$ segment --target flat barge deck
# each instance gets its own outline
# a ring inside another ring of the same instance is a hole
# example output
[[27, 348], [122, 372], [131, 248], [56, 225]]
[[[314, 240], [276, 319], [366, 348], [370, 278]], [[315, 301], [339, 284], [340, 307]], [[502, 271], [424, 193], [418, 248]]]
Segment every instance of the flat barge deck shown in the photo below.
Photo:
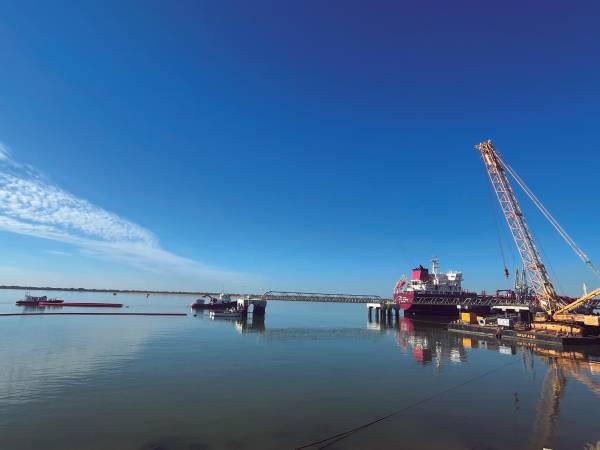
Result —
[[577, 336], [559, 335], [537, 330], [525, 330], [503, 329], [496, 326], [483, 326], [475, 324], [453, 322], [448, 325], [448, 330], [451, 332], [494, 337], [501, 339], [508, 339], [529, 342], [534, 342], [553, 345], [566, 347], [573, 346], [600, 346], [600, 336]]
[[38, 303], [38, 306], [47, 307], [98, 307], [115, 308], [119, 308], [123, 307], [123, 304], [117, 303], [93, 302], [64, 302], [60, 303], [46, 302], [43, 301]]

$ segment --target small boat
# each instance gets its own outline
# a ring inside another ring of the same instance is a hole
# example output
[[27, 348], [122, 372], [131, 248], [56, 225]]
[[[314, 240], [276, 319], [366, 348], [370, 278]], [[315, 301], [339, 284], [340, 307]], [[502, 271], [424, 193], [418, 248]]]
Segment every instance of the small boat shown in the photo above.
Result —
[[221, 294], [218, 299], [209, 295], [205, 295], [195, 300], [195, 302], [189, 305], [192, 309], [201, 310], [223, 310], [237, 307], [237, 301], [231, 300], [231, 297], [229, 295]]
[[62, 304], [65, 300], [53, 298], [49, 298], [46, 296], [33, 296], [26, 294], [24, 299], [16, 301], [16, 305], [23, 306], [54, 306]]
[[222, 318], [240, 318], [242, 315], [240, 311], [236, 309], [228, 309], [226, 310], [219, 311], [215, 310], [209, 312], [210, 316], [211, 319]]

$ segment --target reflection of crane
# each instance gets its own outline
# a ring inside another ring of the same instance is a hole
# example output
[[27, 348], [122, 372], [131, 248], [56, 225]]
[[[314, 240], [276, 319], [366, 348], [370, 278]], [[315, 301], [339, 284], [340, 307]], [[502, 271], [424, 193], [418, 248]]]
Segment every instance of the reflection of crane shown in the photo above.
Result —
[[[575, 243], [525, 184], [512, 168], [505, 163], [490, 140], [478, 144], [475, 148], [480, 152], [492, 186], [495, 192], [522, 261], [533, 292], [541, 306], [545, 311], [548, 317], [541, 317], [539, 322], [544, 322], [548, 319], [557, 322], [577, 322], [598, 327], [600, 324], [597, 315], [572, 314], [574, 310], [600, 294], [600, 288], [593, 291], [573, 302], [568, 302], [557, 294], [526, 221], [508, 178], [506, 172], [510, 174], [559, 233], [583, 261], [593, 270], [595, 274], [600, 276], [600, 272], [586, 255]], [[577, 330], [582, 331], [580, 327], [562, 327], [558, 324], [547, 324], [535, 323], [536, 328], [562, 331], [566, 330], [573, 331]]]
[[580, 370], [580, 367], [577, 366], [570, 369], [570, 375], [575, 379], [587, 387], [591, 391], [600, 397], [600, 384], [587, 375], [582, 373]]
[[566, 385], [566, 378], [560, 365], [553, 359], [549, 359], [548, 364], [548, 368], [542, 384], [540, 397], [536, 409], [536, 415], [530, 448], [535, 449], [549, 448], [552, 443], [555, 434], [557, 430], [560, 416], [560, 402], [564, 394]]
[[564, 351], [556, 349], [542, 348], [535, 348], [533, 352], [549, 359], [552, 358], [564, 369], [566, 373], [587, 387], [593, 392], [600, 397], [600, 383], [596, 381], [586, 373], [600, 373], [600, 361], [596, 358], [592, 359], [587, 355], [578, 351]]
[[549, 448], [552, 444], [553, 439], [558, 427], [560, 411], [560, 402], [565, 392], [567, 377], [571, 377], [586, 386], [591, 391], [600, 397], [600, 385], [584, 372], [590, 372], [594, 366], [600, 368], [600, 362], [587, 359], [583, 353], [565, 352], [557, 350], [540, 348], [533, 348], [533, 353], [540, 355], [544, 361], [549, 365], [542, 385], [540, 397], [537, 406], [533, 432], [530, 444], [531, 449]]

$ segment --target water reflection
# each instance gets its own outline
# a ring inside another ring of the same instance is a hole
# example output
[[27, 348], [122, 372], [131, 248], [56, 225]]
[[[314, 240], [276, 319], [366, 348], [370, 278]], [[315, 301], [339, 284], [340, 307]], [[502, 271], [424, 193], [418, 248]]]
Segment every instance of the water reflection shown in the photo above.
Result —
[[179, 325], [173, 321], [161, 321], [153, 319], [135, 321], [135, 326], [130, 326], [125, 322], [115, 322], [93, 318], [83, 321], [53, 319], [50, 323], [43, 318], [35, 316], [21, 319], [27, 322], [20, 323], [15, 321], [4, 323], [4, 331], [11, 337], [0, 341], [0, 405], [19, 404], [37, 400], [41, 396], [59, 396], [65, 386], [93, 375], [105, 370], [115, 370], [120, 366], [132, 360], [153, 336], [172, 331]]
[[[321, 328], [311, 327], [267, 327], [265, 323], [265, 316], [255, 316], [249, 314], [240, 318], [231, 319], [225, 318], [213, 319], [222, 324], [230, 324], [239, 334], [257, 334], [261, 337], [268, 340], [312, 340], [349, 339], [366, 339], [378, 337], [373, 334], [371, 329], [344, 327], [325, 327]], [[205, 320], [209, 320], [209, 316], [207, 313], [199, 312], [193, 316]], [[382, 335], [389, 331], [388, 329], [380, 329]]]
[[[528, 448], [537, 449], [550, 447], [556, 440], [561, 414], [561, 405], [569, 380], [574, 380], [586, 387], [589, 392], [600, 398], [600, 383], [592, 377], [600, 375], [600, 352], [596, 349], [563, 350], [536, 344], [513, 341], [508, 342], [487, 337], [478, 337], [464, 336], [448, 333], [442, 323], [432, 324], [401, 317], [394, 321], [368, 323], [368, 330], [395, 331], [398, 346], [406, 351], [411, 351], [415, 361], [421, 364], [433, 364], [440, 371], [445, 360], [454, 363], [461, 363], [466, 361], [469, 349], [484, 349], [508, 355], [520, 355], [525, 368], [530, 374], [534, 372], [534, 356], [547, 367], [545, 373], [535, 411], [535, 417]], [[515, 409], [519, 409], [519, 392], [514, 392]]]
[[242, 334], [249, 333], [255, 333], [264, 334], [265, 330], [265, 320], [264, 315], [255, 315], [257, 316], [251, 314], [239, 320], [237, 320], [235, 325], [238, 332]]
[[590, 358], [589, 354], [579, 351], [564, 351], [552, 349], [535, 348], [528, 349], [538, 356], [548, 367], [545, 374], [536, 410], [536, 417], [532, 437], [530, 441], [530, 448], [543, 448], [549, 446], [553, 442], [558, 431], [561, 402], [565, 394], [569, 377], [577, 381], [587, 387], [590, 392], [600, 397], [600, 384], [591, 377], [600, 374], [600, 360]]
[[395, 333], [397, 345], [406, 353], [410, 352], [417, 363], [422, 364], [433, 364], [437, 371], [441, 371], [445, 360], [451, 363], [460, 363], [466, 360], [465, 348], [471, 348], [463, 343], [460, 336], [449, 334], [446, 329], [444, 320], [434, 321], [430, 319], [426, 320], [415, 320], [401, 316], [394, 318], [388, 318], [387, 320], [369, 319], [367, 325], [367, 329], [374, 331]]
[[508, 355], [524, 354], [524, 360], [528, 359], [527, 354], [537, 356], [548, 365], [558, 362], [564, 367], [568, 367], [571, 375], [583, 383], [596, 393], [600, 394], [597, 383], [593, 383], [589, 380], [582, 378], [580, 370], [586, 370], [595, 375], [600, 375], [600, 349], [596, 347], [576, 347], [564, 349], [542, 344], [509, 340], [499, 340], [493, 337], [483, 336], [471, 336], [447, 332], [445, 320], [437, 321], [429, 319], [415, 319], [403, 317], [390, 321], [379, 321], [369, 320], [367, 324], [367, 330], [385, 333], [395, 332], [398, 346], [404, 350], [410, 350], [416, 362], [423, 363], [440, 362], [444, 360], [455, 363], [465, 362], [468, 349], [485, 349]]
[[415, 324], [413, 320], [406, 318], [399, 318], [396, 325], [396, 339], [398, 346], [405, 350], [411, 350], [415, 361], [421, 364], [427, 364], [432, 363], [438, 371], [442, 369], [445, 360], [451, 363], [460, 363], [466, 361], [466, 354], [464, 345], [461, 345], [459, 338], [448, 334], [443, 326], [438, 323], [428, 323], [424, 322]]
[[[235, 328], [238, 333], [242, 334], [253, 333], [257, 333], [261, 334], [265, 332], [265, 315], [255, 315], [251, 313], [238, 318], [221, 318], [211, 319], [218, 322], [231, 323]], [[202, 319], [209, 319], [209, 310], [199, 310], [197, 311], [193, 311], [193, 316]]]
[[[398, 348], [420, 365], [432, 365], [439, 374], [446, 364], [461, 364], [467, 362], [471, 351], [485, 350], [520, 358], [525, 371], [533, 376], [535, 372], [535, 364], [541, 362], [545, 371], [538, 398], [527, 448], [536, 449], [555, 446], [561, 417], [561, 406], [568, 384], [574, 381], [584, 386], [591, 394], [600, 398], [600, 382], [593, 378], [600, 375], [600, 351], [587, 349], [565, 350], [536, 344], [502, 340], [484, 336], [478, 337], [448, 333], [444, 322], [421, 321], [403, 317], [399, 317], [391, 320], [368, 320], [366, 329], [348, 328], [299, 328], [267, 329], [261, 317], [258, 327], [252, 322], [240, 321], [235, 324], [240, 333], [257, 332], [271, 339], [292, 339], [362, 338], [394, 334]], [[511, 394], [515, 414], [520, 410], [521, 396], [518, 391]]]
[[[367, 420], [391, 409], [431, 395], [511, 360], [515, 364], [491, 377], [435, 400], [371, 433], [365, 432], [363, 441], [345, 442], [339, 448], [387, 448], [388, 434], [402, 429], [404, 448], [493, 448], [489, 444], [503, 443], [502, 448], [581, 448], [586, 441], [597, 438], [593, 422], [600, 408], [600, 383], [600, 356], [588, 350], [561, 350], [514, 342], [448, 333], [443, 323], [403, 318], [365, 323], [364, 309], [335, 305], [317, 310], [299, 305], [275, 305], [265, 317], [249, 315], [241, 320], [209, 320], [208, 313], [179, 319], [145, 318], [15, 317], [3, 322], [5, 339], [0, 341], [0, 431], [5, 441], [0, 447], [64, 449], [75, 448], [128, 450], [143, 448], [267, 448], [293, 448], [313, 430], [314, 438], [348, 428], [352, 421]], [[92, 419], [79, 429], [68, 428], [72, 445], [65, 441], [66, 423], [88, 414]], [[26, 443], [30, 423], [36, 423], [36, 442]], [[455, 433], [466, 426], [481, 432], [475, 437]], [[146, 310], [175, 310], [166, 300]], [[109, 437], [98, 443], [89, 443], [90, 432]], [[145, 299], [138, 299], [136, 309], [146, 308]], [[182, 298], [177, 307], [186, 308], [190, 301]], [[577, 409], [577, 420], [565, 421], [573, 416], [573, 404]]]

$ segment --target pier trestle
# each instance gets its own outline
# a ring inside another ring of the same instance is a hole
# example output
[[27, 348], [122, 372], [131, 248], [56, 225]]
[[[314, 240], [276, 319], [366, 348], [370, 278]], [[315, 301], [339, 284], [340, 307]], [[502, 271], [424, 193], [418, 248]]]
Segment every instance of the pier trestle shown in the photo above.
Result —
[[266, 311], [267, 301], [259, 298], [252, 298], [248, 296], [237, 299], [238, 309], [242, 311], [247, 314], [252, 305], [252, 314], [255, 316], [264, 316]]

